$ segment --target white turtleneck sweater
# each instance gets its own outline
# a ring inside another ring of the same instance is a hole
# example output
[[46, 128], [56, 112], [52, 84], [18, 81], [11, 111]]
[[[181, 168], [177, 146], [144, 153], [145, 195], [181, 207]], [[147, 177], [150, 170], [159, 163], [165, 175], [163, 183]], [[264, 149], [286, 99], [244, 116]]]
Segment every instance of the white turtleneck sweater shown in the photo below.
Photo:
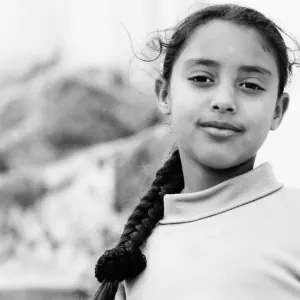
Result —
[[200, 192], [166, 195], [164, 199], [165, 215], [148, 239], [142, 251], [147, 256], [147, 267], [140, 275], [133, 280], [126, 280], [119, 288], [116, 299], [127, 300], [197, 300], [293, 300], [300, 299], [300, 189], [283, 187], [276, 179], [269, 163], [264, 163], [255, 169]]

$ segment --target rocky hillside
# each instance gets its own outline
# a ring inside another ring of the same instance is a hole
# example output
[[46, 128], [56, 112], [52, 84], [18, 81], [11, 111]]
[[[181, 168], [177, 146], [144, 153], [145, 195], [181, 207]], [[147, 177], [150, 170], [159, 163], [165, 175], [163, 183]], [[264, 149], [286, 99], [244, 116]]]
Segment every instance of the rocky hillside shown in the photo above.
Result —
[[164, 126], [158, 126], [146, 130], [128, 139], [124, 139], [93, 147], [76, 153], [62, 160], [23, 171], [15, 171], [2, 180], [0, 188], [1, 201], [0, 242], [1, 246], [0, 259], [0, 287], [28, 286], [53, 287], [83, 284], [83, 277], [91, 278], [95, 261], [104, 249], [115, 243], [122, 230], [130, 211], [137, 203], [153, 179], [155, 172], [167, 157], [174, 142], [168, 128]]
[[[93, 276], [94, 264], [101, 253], [116, 242], [131, 210], [137, 203], [153, 179], [155, 173], [167, 157], [174, 143], [174, 138], [167, 125], [159, 125], [160, 120], [155, 107], [155, 101], [149, 101], [149, 97], [142, 96], [119, 77], [114, 74], [104, 81], [101, 73], [93, 71], [92, 76], [86, 71], [76, 75], [44, 78], [36, 78], [9, 85], [0, 92], [4, 104], [0, 108], [0, 160], [1, 164], [0, 187], [0, 300], [35, 299], [35, 293], [40, 289], [88, 289], [93, 290], [96, 281]], [[22, 289], [27, 291], [27, 297], [22, 293], [16, 291]], [[54, 299], [53, 293], [49, 296], [41, 299]], [[58, 299], [71, 299], [67, 297]]]
[[103, 71], [87, 69], [74, 74], [59, 75], [55, 72], [48, 72], [29, 79], [17, 80], [13, 81], [0, 88], [0, 171], [10, 169], [42, 164], [64, 157], [77, 150], [101, 143], [132, 135], [159, 122], [159, 117], [153, 96], [142, 94], [128, 83], [117, 71], [107, 73]]

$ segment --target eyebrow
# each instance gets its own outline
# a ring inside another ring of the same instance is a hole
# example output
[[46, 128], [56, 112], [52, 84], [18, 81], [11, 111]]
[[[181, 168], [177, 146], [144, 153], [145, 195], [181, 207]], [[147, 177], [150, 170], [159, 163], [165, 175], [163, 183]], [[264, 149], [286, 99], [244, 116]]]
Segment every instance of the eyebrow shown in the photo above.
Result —
[[[198, 59], [193, 59], [187, 60], [184, 64], [187, 68], [198, 65], [209, 67], [219, 68], [222, 65], [218, 62], [210, 59], [200, 58]], [[255, 65], [242, 65], [244, 66], [239, 66], [238, 70], [241, 72], [248, 73], [258, 73], [268, 77], [272, 76], [272, 72], [267, 69], [263, 67]]]
[[220, 67], [220, 63], [216, 61], [210, 59], [200, 58], [198, 59], [191, 59], [187, 60], [184, 64], [186, 67], [190, 67], [196, 65], [201, 65], [209, 67]]
[[271, 77], [272, 75], [271, 71], [270, 71], [267, 69], [260, 66], [243, 66], [239, 67], [239, 70], [246, 73], [259, 73], [268, 77]]

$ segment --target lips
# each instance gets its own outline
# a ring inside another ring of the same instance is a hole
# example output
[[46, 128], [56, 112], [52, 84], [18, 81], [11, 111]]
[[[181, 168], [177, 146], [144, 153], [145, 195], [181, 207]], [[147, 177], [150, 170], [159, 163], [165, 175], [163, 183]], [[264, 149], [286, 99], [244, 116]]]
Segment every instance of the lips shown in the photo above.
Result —
[[226, 122], [220, 121], [211, 121], [207, 122], [201, 122], [198, 124], [202, 127], [209, 127], [226, 130], [231, 130], [237, 132], [241, 132], [244, 130], [243, 127], [238, 125]]

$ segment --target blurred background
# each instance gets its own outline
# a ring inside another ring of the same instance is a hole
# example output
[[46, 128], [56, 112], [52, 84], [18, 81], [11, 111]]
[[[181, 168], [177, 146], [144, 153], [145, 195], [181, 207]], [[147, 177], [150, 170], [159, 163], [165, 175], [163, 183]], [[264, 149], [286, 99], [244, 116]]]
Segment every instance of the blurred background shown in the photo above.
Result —
[[[148, 187], [157, 169], [162, 165], [174, 142], [174, 137], [157, 111], [153, 88], [157, 64], [141, 62], [134, 54], [140, 56], [153, 31], [173, 26], [188, 14], [204, 4], [225, 3], [221, 1], [163, 0], [0, 0], [0, 300], [53, 300], [86, 299], [95, 289], [97, 284], [94, 278], [94, 264], [105, 249], [115, 243], [122, 230], [128, 214]], [[287, 89], [291, 95], [291, 105], [283, 124], [276, 132], [271, 134], [259, 155], [256, 165], [266, 161], [271, 162], [279, 179], [291, 186], [300, 186], [300, 144], [298, 140], [300, 105], [299, 71], [295, 70], [293, 80]], [[229, 1], [249, 6], [262, 11], [300, 41], [300, 28], [298, 0], [273, 1], [259, 0]]]

